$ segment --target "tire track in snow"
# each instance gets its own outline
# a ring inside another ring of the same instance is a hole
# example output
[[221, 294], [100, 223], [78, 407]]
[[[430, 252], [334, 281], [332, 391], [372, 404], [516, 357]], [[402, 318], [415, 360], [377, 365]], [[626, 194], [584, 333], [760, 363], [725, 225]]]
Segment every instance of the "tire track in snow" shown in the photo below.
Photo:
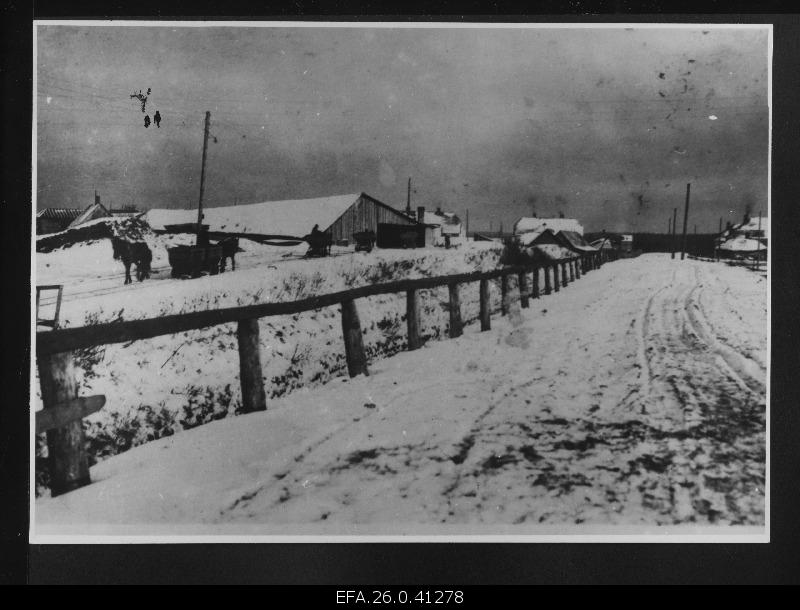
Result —
[[695, 335], [713, 352], [718, 356], [724, 369], [736, 382], [743, 389], [758, 395], [764, 394], [765, 385], [758, 381], [754, 369], [761, 371], [758, 363], [719, 341], [709, 323], [701, 307], [701, 302], [695, 298], [695, 293], [702, 290], [699, 284], [699, 274], [696, 266], [695, 273], [698, 283], [689, 293], [684, 300], [684, 310], [690, 326]]

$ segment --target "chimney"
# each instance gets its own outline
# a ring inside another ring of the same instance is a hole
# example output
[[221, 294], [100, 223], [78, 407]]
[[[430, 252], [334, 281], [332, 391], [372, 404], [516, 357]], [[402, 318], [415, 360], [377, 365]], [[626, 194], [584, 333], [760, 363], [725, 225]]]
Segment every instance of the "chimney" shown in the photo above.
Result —
[[418, 206], [417, 209], [417, 221], [421, 223], [425, 222], [424, 221], [424, 216], [425, 210], [424, 206]]
[[100, 204], [100, 197], [95, 189], [95, 204]]

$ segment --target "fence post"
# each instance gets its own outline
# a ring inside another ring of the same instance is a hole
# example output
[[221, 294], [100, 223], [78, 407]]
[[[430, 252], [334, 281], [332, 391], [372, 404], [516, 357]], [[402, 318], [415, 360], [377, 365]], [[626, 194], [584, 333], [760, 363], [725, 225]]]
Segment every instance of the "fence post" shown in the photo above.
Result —
[[523, 271], [518, 274], [518, 284], [520, 296], [521, 308], [529, 308], [529, 296], [527, 282], [527, 271]]
[[448, 283], [449, 299], [449, 309], [450, 321], [449, 334], [450, 338], [455, 338], [461, 336], [463, 331], [463, 327], [460, 308], [459, 288], [457, 283]]
[[553, 288], [556, 293], [560, 290], [560, 284], [559, 263], [557, 262], [552, 265], [553, 275]]
[[491, 311], [490, 304], [489, 281], [486, 279], [481, 279], [479, 283], [480, 318], [481, 327], [481, 331], [487, 331], [491, 329]]
[[406, 311], [407, 325], [408, 347], [409, 351], [419, 349], [422, 345], [420, 334], [419, 294], [416, 289], [406, 291]]
[[242, 411], [246, 413], [266, 410], [266, 400], [260, 355], [259, 327], [257, 318], [239, 320], [237, 328], [237, 337], [239, 357], [240, 380], [242, 399]]
[[501, 315], [507, 315], [509, 311], [508, 303], [509, 283], [508, 275], [504, 274], [501, 277]]
[[532, 299], [539, 299], [539, 270], [538, 266], [534, 266], [532, 276]]
[[363, 339], [358, 314], [354, 300], [350, 299], [342, 300], [341, 306], [342, 310], [342, 326], [349, 377], [354, 377], [360, 374], [368, 375], [367, 361], [363, 345]]
[[551, 265], [546, 263], [542, 268], [544, 277], [544, 294], [547, 295], [551, 294], [552, 290], [550, 273]]
[[[59, 495], [89, 484], [91, 482], [82, 421], [78, 419], [59, 428], [46, 431], [51, 474], [51, 492], [53, 496]], [[71, 354], [67, 353], [58, 353], [47, 356], [42, 356], [37, 359], [41, 388], [42, 401], [45, 409], [55, 408], [60, 403], [67, 403], [77, 397], [78, 385]]]

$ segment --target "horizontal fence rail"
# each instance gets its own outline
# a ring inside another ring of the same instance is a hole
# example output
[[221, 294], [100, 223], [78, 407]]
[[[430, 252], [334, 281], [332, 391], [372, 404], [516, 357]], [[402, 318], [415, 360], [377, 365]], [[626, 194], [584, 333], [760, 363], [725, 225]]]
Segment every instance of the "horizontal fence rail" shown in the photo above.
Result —
[[364, 286], [287, 302], [267, 303], [169, 315], [156, 318], [115, 322], [37, 333], [36, 340], [37, 355], [47, 355], [97, 346], [150, 338], [255, 318], [295, 314], [340, 304], [343, 301], [379, 295], [433, 288], [461, 283], [467, 283], [522, 273], [557, 264], [553, 262], [522, 266], [509, 266], [488, 271], [404, 280]]
[[[157, 318], [113, 322], [83, 327], [36, 332], [36, 353], [44, 409], [36, 414], [36, 433], [46, 432], [51, 474], [51, 492], [57, 495], [90, 483], [88, 457], [81, 419], [103, 408], [106, 396], [78, 397], [72, 351], [104, 345], [139, 340], [236, 322], [243, 412], [266, 410], [266, 396], [261, 365], [258, 318], [295, 314], [336, 305], [341, 306], [342, 328], [348, 372], [352, 376], [369, 373], [356, 304], [358, 298], [406, 292], [406, 315], [409, 351], [422, 348], [419, 290], [448, 287], [449, 338], [459, 337], [463, 331], [459, 285], [479, 281], [480, 322], [482, 331], [490, 330], [489, 280], [501, 278], [501, 314], [508, 314], [512, 292], [509, 279], [513, 274], [517, 280], [513, 295], [527, 308], [530, 300], [555, 291], [615, 257], [611, 254], [601, 251], [564, 259], [509, 266], [486, 271], [402, 280], [359, 287], [287, 302], [268, 303], [170, 315]], [[543, 272], [544, 290], [540, 292], [538, 270]], [[527, 275], [532, 272], [534, 280], [529, 285]]]

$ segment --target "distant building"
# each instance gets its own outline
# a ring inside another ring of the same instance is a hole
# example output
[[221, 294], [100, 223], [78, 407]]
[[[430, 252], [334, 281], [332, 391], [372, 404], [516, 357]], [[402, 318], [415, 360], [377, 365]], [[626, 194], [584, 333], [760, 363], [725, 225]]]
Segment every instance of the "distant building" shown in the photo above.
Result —
[[137, 213], [135, 207], [124, 208], [117, 213], [109, 210], [102, 205], [96, 190], [94, 203], [84, 209], [64, 208], [48, 208], [37, 213], [37, 235], [59, 232], [69, 228], [77, 227], [90, 221], [108, 217], [133, 215]]
[[424, 207], [418, 206], [415, 219], [419, 222], [425, 225], [425, 246], [437, 246], [456, 245], [466, 241], [466, 235], [464, 226], [459, 217], [454, 212], [443, 212], [440, 207], [433, 212], [426, 211]]
[[597, 248], [596, 248], [585, 241], [582, 235], [574, 231], [561, 230], [556, 234], [556, 238], [559, 243], [572, 252], [579, 254], [584, 254], [597, 251]]
[[556, 233], [560, 231], [571, 231], [577, 233], [582, 236], [584, 233], [584, 228], [576, 219], [560, 218], [521, 217], [514, 225], [513, 230], [514, 234], [520, 234], [532, 231], [540, 231], [545, 229], [549, 229]]
[[141, 213], [136, 206], [132, 205], [128, 206], [124, 206], [120, 208], [108, 208], [108, 211], [112, 217], [128, 217], [135, 216]]
[[96, 202], [88, 207], [76, 218], [73, 221], [69, 226], [69, 228], [74, 228], [90, 221], [99, 219], [100, 218], [111, 218], [112, 214], [99, 202], [99, 197], [96, 197]]
[[[378, 247], [400, 247], [404, 244], [413, 243], [421, 246], [424, 239], [422, 227], [412, 218], [364, 193], [344, 195], [295, 200], [275, 201], [233, 206], [203, 208], [203, 223], [208, 225], [210, 231], [245, 236], [249, 235], [293, 239], [302, 238], [310, 233], [316, 225], [319, 231], [330, 234], [334, 244], [353, 244], [353, 233], [372, 230], [376, 235]], [[197, 221], [197, 211], [193, 209], [150, 209], [144, 217], [155, 231], [163, 231], [169, 226], [192, 227]], [[413, 238], [409, 243], [410, 233]]]
[[65, 230], [83, 211], [78, 208], [45, 208], [37, 213], [36, 220], [36, 234], [41, 235], [59, 232]]
[[633, 235], [629, 234], [622, 234], [620, 244], [620, 252], [624, 253], [628, 253], [632, 252], [633, 248]]
[[769, 238], [769, 219], [765, 216], [751, 217], [746, 212], [742, 222], [734, 225], [729, 224], [726, 228], [715, 240], [715, 245], [722, 256], [739, 257], [750, 257], [758, 255], [762, 258], [766, 258]]
[[559, 260], [574, 257], [575, 249], [568, 247], [569, 243], [564, 237], [560, 237], [551, 229], [541, 229], [537, 231], [528, 231], [514, 236], [522, 249], [535, 259], [546, 260]]

